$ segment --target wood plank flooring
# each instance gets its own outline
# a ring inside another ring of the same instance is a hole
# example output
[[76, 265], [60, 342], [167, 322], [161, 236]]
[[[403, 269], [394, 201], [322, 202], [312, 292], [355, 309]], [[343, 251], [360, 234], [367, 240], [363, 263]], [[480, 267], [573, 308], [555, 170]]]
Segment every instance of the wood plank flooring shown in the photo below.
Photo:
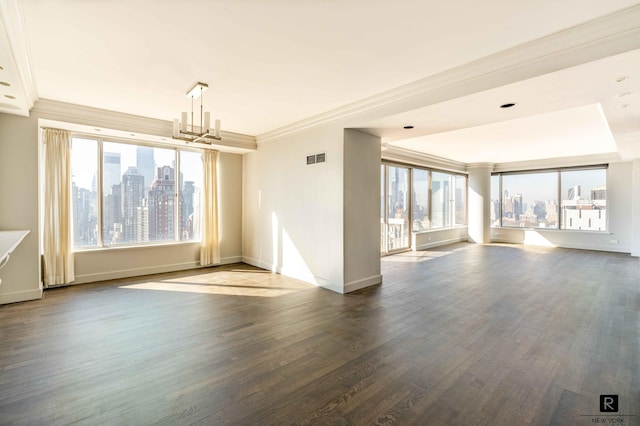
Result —
[[[243, 264], [49, 290], [43, 300], [0, 306], [0, 424], [56, 425], [69, 424], [105, 425], [314, 424], [339, 425], [399, 424], [488, 425], [596, 424], [617, 419], [616, 424], [640, 424], [640, 260], [624, 254], [506, 245], [478, 245], [462, 243], [426, 251], [383, 257], [384, 285], [344, 296]], [[599, 395], [619, 395], [618, 413], [600, 413]]]

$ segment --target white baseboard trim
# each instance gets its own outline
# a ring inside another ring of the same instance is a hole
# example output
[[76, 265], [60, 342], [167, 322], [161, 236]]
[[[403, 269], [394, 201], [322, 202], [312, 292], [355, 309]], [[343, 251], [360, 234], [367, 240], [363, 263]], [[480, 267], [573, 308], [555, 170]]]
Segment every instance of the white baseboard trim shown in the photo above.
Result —
[[221, 258], [220, 263], [217, 265], [226, 265], [236, 263], [242, 263], [243, 261], [243, 257], [241, 256], [233, 256], [229, 257]]
[[241, 261], [247, 264], [260, 268], [273, 272], [280, 273], [280, 268], [276, 267], [278, 265], [270, 264], [261, 260], [249, 257], [243, 256], [242, 255], [241, 260]]
[[42, 298], [43, 291], [40, 288], [35, 290], [31, 290], [0, 294], [0, 305], [3, 304], [15, 303], [20, 302], [33, 300], [37, 300]]
[[380, 284], [382, 284], [383, 280], [383, 276], [380, 274], [347, 283], [344, 286], [344, 293], [348, 293], [368, 287]]
[[625, 253], [631, 254], [631, 251], [629, 247], [620, 247], [606, 246], [583, 244], [573, 244], [551, 245], [540, 245], [528, 243], [519, 242], [507, 239], [497, 238], [492, 238], [491, 241], [493, 243], [500, 243], [515, 244], [535, 246], [563, 248], [583, 250], [600, 251], [606, 252]]
[[188, 262], [140, 268], [136, 268], [96, 273], [80, 275], [76, 275], [74, 282], [70, 283], [71, 285], [82, 284], [100, 281], [148, 275], [160, 273], [173, 272], [184, 270], [200, 268], [201, 267], [200, 263], [196, 261]]
[[468, 241], [468, 237], [464, 236], [465, 237], [461, 237], [444, 240], [437, 241], [419, 245], [414, 250], [416, 251], [423, 250], [440, 246], [445, 245], [452, 244], [458, 242], [464, 242]]

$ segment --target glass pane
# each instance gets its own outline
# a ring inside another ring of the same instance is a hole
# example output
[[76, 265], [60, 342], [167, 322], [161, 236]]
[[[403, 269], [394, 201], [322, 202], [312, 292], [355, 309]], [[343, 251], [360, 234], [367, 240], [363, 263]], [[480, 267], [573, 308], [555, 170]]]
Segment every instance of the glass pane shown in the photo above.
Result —
[[175, 151], [171, 149], [155, 148], [109, 142], [104, 142], [103, 147], [103, 237], [105, 245], [136, 243], [151, 241], [174, 240], [175, 202]]
[[429, 229], [429, 207], [428, 203], [429, 189], [429, 173], [427, 170], [413, 169], [413, 198], [412, 221], [412, 228], [413, 232], [417, 232]]
[[544, 172], [542, 173], [532, 173], [517, 175], [502, 175], [503, 195], [502, 204], [502, 226], [517, 227], [558, 228], [558, 211], [557, 196], [558, 176], [557, 172]]
[[491, 205], [490, 218], [492, 227], [500, 227], [500, 192], [499, 183], [500, 175], [491, 175]]
[[455, 182], [455, 225], [459, 226], [466, 225], [466, 176], [456, 175], [454, 176]]
[[438, 172], [432, 172], [432, 228], [436, 228], [451, 227], [451, 205], [452, 201], [451, 192], [451, 175]]
[[203, 185], [203, 173], [202, 154], [196, 152], [180, 151], [180, 199], [180, 241], [196, 240], [200, 239], [201, 197]]
[[388, 215], [387, 222], [388, 228], [387, 232], [388, 238], [388, 250], [392, 250], [409, 247], [408, 200], [409, 169], [400, 167], [388, 166]]
[[75, 247], [95, 247], [97, 243], [97, 220], [98, 204], [97, 192], [98, 142], [94, 140], [72, 138], [71, 158], [72, 188], [73, 242]]
[[607, 190], [606, 185], [606, 169], [597, 169], [593, 170], [587, 170], [565, 171], [561, 172], [561, 194], [562, 198], [561, 209], [562, 229], [601, 231], [607, 230], [606, 209]]

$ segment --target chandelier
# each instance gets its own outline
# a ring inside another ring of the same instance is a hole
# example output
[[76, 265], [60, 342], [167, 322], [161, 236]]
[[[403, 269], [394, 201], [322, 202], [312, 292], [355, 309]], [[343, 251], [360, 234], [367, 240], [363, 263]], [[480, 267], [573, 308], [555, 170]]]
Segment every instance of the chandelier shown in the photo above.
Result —
[[[208, 84], [204, 83], [198, 82], [186, 93], [186, 97], [191, 98], [191, 125], [188, 121], [188, 112], [181, 112], [181, 120], [173, 119], [173, 130], [172, 135], [173, 139], [189, 142], [195, 142], [212, 143], [213, 140], [221, 140], [220, 131], [220, 120], [215, 119], [214, 129], [210, 129], [210, 123], [211, 117], [209, 112], [203, 112], [203, 94], [208, 88]], [[194, 99], [200, 98], [200, 116], [199, 125], [196, 127], [194, 112]]]

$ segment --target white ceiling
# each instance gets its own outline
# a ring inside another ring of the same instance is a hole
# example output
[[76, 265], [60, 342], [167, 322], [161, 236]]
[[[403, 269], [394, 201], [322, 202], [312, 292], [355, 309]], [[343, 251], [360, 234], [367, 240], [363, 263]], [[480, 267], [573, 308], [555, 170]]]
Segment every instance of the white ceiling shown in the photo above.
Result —
[[[33, 99], [43, 98], [168, 120], [191, 107], [183, 93], [198, 80], [208, 83], [210, 87], [204, 98], [205, 108], [222, 121], [224, 130], [259, 136], [292, 124], [397, 88], [639, 4], [639, 0], [541, 0], [529, 3], [506, 0], [439, 2], [429, 0], [320, 2], [316, 0], [221, 0], [217, 1], [123, 0], [97, 1], [59, 0], [0, 0], [0, 80], [12, 83], [10, 88], [0, 86], [0, 95], [13, 93], [16, 99], [0, 98], [0, 112], [25, 113], [30, 106], [29, 91]], [[465, 162], [482, 162], [481, 154], [458, 156], [459, 151], [470, 151], [466, 142], [479, 140], [492, 151], [504, 153], [500, 160], [515, 161], [521, 153], [507, 154], [510, 140], [486, 136], [490, 124], [510, 120], [496, 128], [508, 128], [512, 135], [528, 132], [527, 144], [537, 144], [530, 130], [536, 119], [549, 119], [548, 130], [570, 116], [576, 120], [593, 118], [600, 107], [615, 137], [616, 147], [606, 138], [589, 149], [595, 153], [619, 149], [634, 157], [639, 129], [638, 86], [640, 62], [636, 51], [627, 58], [597, 65], [592, 69], [522, 81], [428, 106], [420, 106], [374, 119], [358, 119], [346, 124], [379, 134], [392, 145], [399, 137], [429, 135], [426, 140], [406, 142], [406, 146]], [[624, 102], [631, 105], [622, 112], [615, 110], [621, 86], [612, 85], [610, 77], [621, 73], [633, 77], [626, 82], [632, 92]], [[574, 150], [555, 151], [561, 144], [545, 147], [545, 156], [578, 155]], [[511, 101], [519, 102], [515, 109], [494, 111], [496, 104]], [[414, 131], [398, 133], [403, 124], [414, 124]], [[599, 121], [597, 132], [607, 134], [607, 123]], [[584, 144], [575, 144], [574, 149], [583, 152]], [[33, 89], [28, 89], [30, 77], [34, 80]], [[580, 133], [573, 133], [574, 140], [581, 140]], [[548, 132], [540, 132], [540, 137], [549, 138]]]

